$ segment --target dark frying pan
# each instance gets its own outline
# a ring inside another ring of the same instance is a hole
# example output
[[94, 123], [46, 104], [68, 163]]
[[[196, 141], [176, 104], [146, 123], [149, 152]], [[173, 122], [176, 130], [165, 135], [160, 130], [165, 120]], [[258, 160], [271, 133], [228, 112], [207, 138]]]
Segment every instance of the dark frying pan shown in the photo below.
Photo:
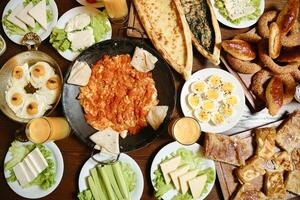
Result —
[[[114, 39], [103, 41], [92, 46], [79, 55], [76, 60], [86, 62], [91, 66], [105, 54], [112, 55], [125, 54], [129, 54], [132, 56], [136, 46], [141, 47], [153, 54], [158, 60], [154, 69], [152, 72], [156, 88], [158, 92], [159, 105], [166, 105], [169, 107], [167, 115], [163, 123], [158, 130], [152, 129], [150, 125], [144, 128], [137, 134], [133, 136], [128, 136], [124, 139], [120, 138], [120, 152], [129, 152], [145, 146], [153, 141], [154, 139], [167, 130], [167, 126], [175, 105], [176, 93], [173, 76], [169, 67], [165, 60], [161, 57], [159, 53], [149, 46], [142, 40], [122, 38], [123, 39]], [[86, 122], [84, 116], [84, 112], [77, 98], [79, 94], [79, 86], [71, 85], [66, 82], [69, 76], [72, 67], [75, 61], [74, 61], [69, 68], [65, 76], [62, 97], [63, 110], [68, 121], [75, 133], [85, 144], [91, 147], [95, 146], [88, 137], [97, 131], [88, 124]]]

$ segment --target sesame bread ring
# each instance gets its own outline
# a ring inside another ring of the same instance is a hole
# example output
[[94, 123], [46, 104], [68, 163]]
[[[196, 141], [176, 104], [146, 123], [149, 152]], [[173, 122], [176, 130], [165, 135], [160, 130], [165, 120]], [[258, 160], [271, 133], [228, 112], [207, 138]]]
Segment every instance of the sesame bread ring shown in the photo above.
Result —
[[278, 76], [282, 81], [284, 90], [284, 94], [283, 103], [285, 105], [289, 103], [293, 100], [296, 88], [296, 83], [292, 75], [290, 74], [283, 74]]
[[272, 78], [272, 73], [266, 70], [261, 70], [254, 74], [254, 75], [251, 82], [250, 89], [254, 94], [262, 100], [265, 101], [265, 86], [268, 81]]
[[251, 74], [255, 73], [260, 70], [261, 70], [261, 68], [258, 64], [247, 61], [243, 61], [234, 57], [229, 54], [226, 54], [226, 59], [230, 65], [232, 69], [240, 73], [247, 74]]
[[260, 18], [258, 22], [258, 32], [260, 36], [264, 38], [268, 38], [269, 36], [269, 23], [270, 23], [276, 20], [278, 13], [277, 11], [273, 10], [274, 11], [269, 11], [264, 13]]

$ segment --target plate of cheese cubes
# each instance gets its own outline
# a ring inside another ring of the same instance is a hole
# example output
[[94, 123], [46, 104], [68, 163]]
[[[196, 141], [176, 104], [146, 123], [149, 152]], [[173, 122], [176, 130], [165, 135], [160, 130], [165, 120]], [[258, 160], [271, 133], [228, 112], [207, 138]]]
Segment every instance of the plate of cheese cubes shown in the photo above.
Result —
[[29, 32], [33, 32], [39, 35], [42, 41], [46, 39], [50, 34], [57, 21], [58, 17], [58, 11], [57, 6], [54, 0], [10, 0], [7, 4], [3, 12], [2, 19], [2, 24], [4, 31], [9, 38], [14, 42], [21, 45], [21, 41], [24, 35]]
[[196, 143], [192, 145], [186, 146], [176, 142], [172, 142], [165, 146], [158, 152], [153, 161], [151, 166], [150, 173], [152, 184], [155, 190], [155, 195], [157, 199], [172, 200], [170, 199], [200, 200], [204, 199], [210, 192], [214, 184], [216, 176], [215, 166], [214, 161], [203, 158], [202, 147]]
[[33, 199], [41, 198], [51, 193], [57, 187], [61, 180], [63, 175], [64, 167], [62, 155], [59, 149], [54, 142], [49, 142], [42, 144], [34, 144], [30, 142], [23, 143], [17, 141], [13, 141], [6, 155], [4, 162], [4, 175], [7, 182], [10, 187], [14, 192], [23, 197]]

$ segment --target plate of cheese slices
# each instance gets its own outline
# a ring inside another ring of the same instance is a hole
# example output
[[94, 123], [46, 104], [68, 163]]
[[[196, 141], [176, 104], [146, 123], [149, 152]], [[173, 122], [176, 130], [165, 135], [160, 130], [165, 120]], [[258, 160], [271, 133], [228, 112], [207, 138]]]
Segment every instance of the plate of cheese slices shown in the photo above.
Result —
[[55, 190], [59, 184], [62, 178], [64, 169], [64, 164], [61, 152], [54, 142], [49, 142], [42, 144], [34, 144], [30, 142], [23, 143], [17, 141], [13, 141], [5, 157], [4, 162], [4, 175], [8, 185], [15, 193], [25, 198], [34, 199], [41, 198], [46, 196]]
[[204, 199], [209, 193], [214, 185], [216, 174], [214, 162], [203, 157], [203, 151], [201, 146], [196, 143], [192, 145], [186, 146], [176, 142], [172, 142], [162, 148], [156, 155], [151, 165], [150, 174], [152, 184], [155, 190], [155, 196], [159, 199], [169, 200], [171, 199], [200, 200]]
[[58, 17], [58, 11], [57, 6], [54, 0], [10, 0], [7, 4], [3, 12], [2, 19], [2, 24], [4, 31], [9, 38], [9, 39], [18, 44], [21, 44], [21, 41], [24, 35], [29, 32], [33, 32], [39, 35], [42, 41], [46, 39], [50, 34], [52, 29], [55, 25], [57, 21]]

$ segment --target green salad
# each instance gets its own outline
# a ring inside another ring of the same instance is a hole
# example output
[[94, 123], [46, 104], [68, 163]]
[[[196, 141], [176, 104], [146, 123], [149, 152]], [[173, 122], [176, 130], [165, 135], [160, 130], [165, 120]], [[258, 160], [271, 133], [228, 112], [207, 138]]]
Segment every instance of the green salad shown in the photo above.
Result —
[[[189, 165], [191, 170], [192, 169], [200, 169], [200, 170], [197, 176], [200, 176], [206, 174], [207, 176], [207, 180], [205, 184], [204, 188], [201, 193], [201, 196], [206, 193], [208, 192], [208, 185], [214, 182], [215, 178], [215, 170], [212, 168], [207, 168], [203, 169], [203, 165], [204, 159], [202, 158], [203, 156], [199, 153], [194, 153], [193, 151], [185, 149], [186, 148], [179, 148], [178, 150], [165, 158], [160, 162], [163, 162], [169, 160], [174, 157], [176, 156], [180, 156], [181, 158], [181, 162], [179, 167], [185, 165]], [[161, 172], [160, 166], [158, 169], [154, 171], [154, 181], [153, 179], [155, 189], [156, 189], [155, 193], [155, 197], [162, 200], [162, 196], [170, 190], [176, 189], [172, 182], [168, 184], [165, 182], [162, 171]], [[191, 200], [193, 199], [192, 195], [190, 191], [186, 192], [188, 193], [183, 194], [179, 192], [178, 193], [178, 194], [173, 197], [172, 200]]]
[[130, 192], [134, 190], [136, 186], [136, 174], [128, 163], [120, 162], [119, 161], [115, 163], [110, 165], [98, 165], [90, 170], [90, 176], [87, 177], [87, 181], [88, 189], [85, 190], [77, 194], [78, 200], [124, 200], [130, 200], [131, 196]]
[[240, 24], [241, 21], [248, 20], [252, 20], [257, 19], [260, 15], [261, 14], [260, 3], [261, 0], [250, 0], [250, 2], [255, 9], [256, 9], [252, 14], [242, 17], [241, 17], [237, 19], [231, 19], [229, 16], [229, 14], [225, 6], [225, 4], [223, 0], [215, 0], [215, 7], [217, 7], [219, 11], [220, 14], [227, 20], [234, 24]]
[[45, 190], [53, 186], [55, 182], [55, 165], [53, 160], [52, 159], [52, 152], [46, 148], [43, 144], [34, 144], [24, 145], [16, 141], [13, 141], [9, 150], [9, 151], [12, 155], [12, 157], [9, 161], [5, 163], [4, 168], [4, 170], [9, 172], [9, 176], [6, 178], [8, 182], [13, 182], [17, 181], [16, 177], [13, 170], [13, 167], [20, 162], [25, 158], [27, 154], [28, 154], [34, 149], [37, 147], [41, 152], [46, 160], [48, 164], [48, 167], [36, 177], [33, 181], [29, 183], [26, 187], [30, 187], [31, 186], [36, 185]]
[[[7, 19], [10, 14], [11, 14], [12, 10], [10, 8], [7, 13], [4, 16], [2, 20], [3, 25], [5, 26], [7, 30], [9, 35], [17, 35], [22, 36], [29, 32], [33, 32], [36, 33], [43, 28], [41, 26], [39, 23], [35, 22], [35, 27], [33, 28], [27, 26], [27, 30], [24, 30], [12, 23]], [[46, 12], [47, 12], [47, 21], [48, 23], [52, 21], [53, 19], [53, 14], [51, 9], [49, 7]], [[23, 3], [24, 7], [25, 6], [31, 2], [35, 5], [42, 0], [24, 0]], [[46, 5], [49, 5], [49, 0], [46, 0]]]

